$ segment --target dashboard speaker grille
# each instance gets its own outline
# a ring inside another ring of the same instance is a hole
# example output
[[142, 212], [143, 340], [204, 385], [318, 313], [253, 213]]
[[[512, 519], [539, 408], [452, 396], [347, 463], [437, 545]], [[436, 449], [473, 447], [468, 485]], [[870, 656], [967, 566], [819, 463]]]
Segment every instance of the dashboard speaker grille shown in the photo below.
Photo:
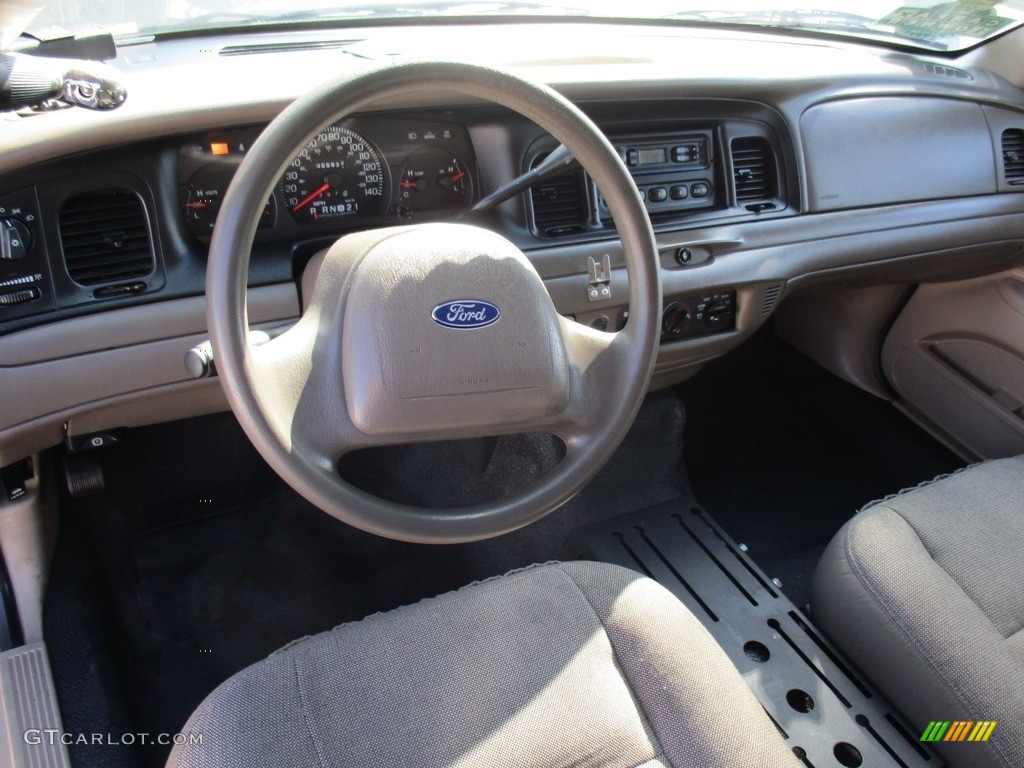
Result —
[[776, 185], [774, 159], [770, 144], [762, 137], [735, 138], [731, 143], [732, 163], [737, 203], [741, 204], [772, 199], [776, 196]]
[[154, 270], [155, 260], [148, 220], [143, 202], [137, 194], [125, 189], [110, 189], [81, 194], [66, 200], [61, 208], [59, 225], [64, 260], [69, 276], [78, 284], [88, 286], [145, 276]]
[[[579, 171], [542, 181], [530, 189], [534, 226], [538, 234], [551, 237], [578, 233], [584, 231], [588, 218], [586, 182], [584, 172]], [[535, 164], [544, 159], [543, 154]]]
[[1012, 185], [1024, 185], [1024, 129], [1008, 129], [1003, 131], [1001, 140], [1002, 146], [1003, 167], [1005, 180]]

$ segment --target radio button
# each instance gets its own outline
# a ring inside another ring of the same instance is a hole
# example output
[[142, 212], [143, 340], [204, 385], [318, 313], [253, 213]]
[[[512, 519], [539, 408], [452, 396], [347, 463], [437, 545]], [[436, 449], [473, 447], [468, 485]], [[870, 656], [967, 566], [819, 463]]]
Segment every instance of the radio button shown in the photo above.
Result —
[[710, 193], [710, 186], [705, 182], [697, 182], [692, 185], [690, 189], [691, 195], [695, 198], [702, 198], [707, 197]]
[[674, 147], [671, 152], [672, 161], [678, 163], [691, 162], [698, 159], [696, 147], [692, 145], [679, 146]]
[[635, 148], [630, 148], [626, 150], [625, 157], [627, 167], [635, 167], [639, 165], [639, 150]]
[[676, 185], [670, 188], [670, 197], [674, 200], [682, 200], [689, 197], [689, 191], [686, 185], [682, 184], [680, 185]]
[[668, 193], [664, 187], [651, 187], [648, 192], [648, 199], [652, 202], [657, 203], [664, 202], [668, 197]]

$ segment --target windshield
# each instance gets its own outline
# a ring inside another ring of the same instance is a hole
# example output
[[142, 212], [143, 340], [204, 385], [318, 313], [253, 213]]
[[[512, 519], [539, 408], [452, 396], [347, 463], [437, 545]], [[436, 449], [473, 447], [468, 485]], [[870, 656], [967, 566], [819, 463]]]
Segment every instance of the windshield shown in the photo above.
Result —
[[627, 3], [622, 0], [513, 0], [488, 2], [471, 0], [383, 0], [379, 3], [320, 0], [295, 0], [282, 9], [281, 4], [246, 2], [242, 0], [146, 0], [110, 3], [72, 3], [56, 0], [36, 20], [28, 32], [43, 32], [46, 27], [59, 26], [73, 31], [85, 25], [99, 25], [123, 40], [144, 35], [253, 28], [271, 25], [302, 25], [417, 18], [516, 17], [530, 16], [653, 19], [712, 25], [736, 25], [817, 32], [937, 51], [960, 51], [1024, 23], [1024, 0], [954, 0], [950, 2], [857, 0], [838, 1], [820, 8], [794, 2], [787, 6], [783, 0], [635, 0]]

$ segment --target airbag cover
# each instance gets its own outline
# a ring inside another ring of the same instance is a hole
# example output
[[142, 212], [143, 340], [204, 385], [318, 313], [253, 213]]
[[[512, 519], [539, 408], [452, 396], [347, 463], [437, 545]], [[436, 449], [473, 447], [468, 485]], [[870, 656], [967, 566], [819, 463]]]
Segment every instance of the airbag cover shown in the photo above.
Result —
[[540, 277], [524, 255], [509, 241], [489, 231], [467, 226], [440, 224], [408, 229], [373, 245], [355, 265], [343, 313], [342, 367], [347, 406], [351, 422], [365, 434], [417, 434], [462, 428], [499, 427], [558, 414], [567, 404], [569, 390], [567, 362], [558, 317]]

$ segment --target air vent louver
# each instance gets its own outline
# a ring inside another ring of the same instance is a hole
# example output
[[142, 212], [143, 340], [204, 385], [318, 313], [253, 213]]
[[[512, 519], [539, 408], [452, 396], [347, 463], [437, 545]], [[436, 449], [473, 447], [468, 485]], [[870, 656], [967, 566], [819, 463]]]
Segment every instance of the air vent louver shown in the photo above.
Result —
[[733, 140], [731, 146], [734, 179], [737, 203], [741, 205], [756, 201], [770, 200], [776, 196], [776, 185], [774, 159], [770, 144], [762, 137], [747, 137]]
[[[537, 233], [551, 237], [583, 232], [588, 219], [586, 181], [582, 170], [542, 181], [530, 189], [533, 212], [533, 220]], [[536, 160], [535, 165], [544, 159], [542, 155]]]
[[1008, 129], [1003, 131], [1001, 139], [1004, 177], [1007, 183], [1015, 186], [1024, 185], [1024, 129]]
[[59, 225], [65, 264], [69, 275], [77, 283], [88, 286], [145, 276], [154, 270], [154, 256], [146, 213], [141, 199], [133, 192], [123, 189], [112, 189], [87, 193], [70, 198], [62, 206]]

